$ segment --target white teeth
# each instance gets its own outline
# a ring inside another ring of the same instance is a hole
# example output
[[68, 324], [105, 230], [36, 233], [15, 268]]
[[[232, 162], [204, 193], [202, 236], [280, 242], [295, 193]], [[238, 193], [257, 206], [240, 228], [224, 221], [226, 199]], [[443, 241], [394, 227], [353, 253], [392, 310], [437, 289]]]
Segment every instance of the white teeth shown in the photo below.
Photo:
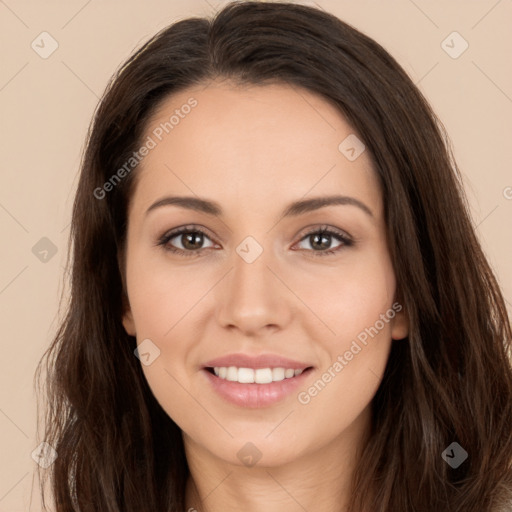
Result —
[[283, 368], [273, 368], [272, 371], [272, 380], [275, 381], [280, 381], [285, 379], [285, 369]]
[[255, 372], [253, 369], [247, 368], [239, 368], [238, 371], [238, 382], [243, 383], [253, 383], [255, 380]]
[[273, 377], [272, 370], [269, 368], [265, 368], [263, 369], [257, 369], [254, 371], [255, 375], [254, 382], [261, 384], [269, 383], [273, 381]]
[[228, 367], [227, 369], [226, 380], [233, 381], [237, 381], [238, 379], [238, 371], [236, 367]]
[[302, 374], [303, 370], [301, 369], [286, 369], [282, 367], [274, 368], [260, 368], [256, 369], [248, 368], [239, 368], [232, 366], [230, 367], [215, 367], [213, 368], [215, 375], [222, 379], [230, 381], [236, 381], [240, 383], [252, 383], [263, 384], [281, 381]]

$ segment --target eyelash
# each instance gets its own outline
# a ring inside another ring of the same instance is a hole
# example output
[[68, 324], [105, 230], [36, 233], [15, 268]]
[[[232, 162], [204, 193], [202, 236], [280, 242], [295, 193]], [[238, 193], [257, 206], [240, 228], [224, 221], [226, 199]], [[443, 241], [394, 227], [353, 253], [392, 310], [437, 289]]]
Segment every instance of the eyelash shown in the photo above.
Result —
[[[199, 233], [204, 235], [210, 238], [205, 231], [194, 225], [189, 226], [185, 226], [165, 234], [159, 238], [157, 245], [162, 246], [164, 250], [180, 255], [189, 257], [196, 255], [207, 248], [192, 250], [184, 250], [168, 245], [170, 240], [182, 234]], [[306, 250], [312, 252], [314, 257], [330, 255], [336, 253], [344, 247], [349, 247], [353, 245], [353, 240], [343, 233], [341, 231], [335, 230], [327, 226], [321, 226], [305, 233], [299, 241], [300, 242], [312, 235], [319, 234], [332, 236], [343, 244], [334, 249], [323, 251]]]

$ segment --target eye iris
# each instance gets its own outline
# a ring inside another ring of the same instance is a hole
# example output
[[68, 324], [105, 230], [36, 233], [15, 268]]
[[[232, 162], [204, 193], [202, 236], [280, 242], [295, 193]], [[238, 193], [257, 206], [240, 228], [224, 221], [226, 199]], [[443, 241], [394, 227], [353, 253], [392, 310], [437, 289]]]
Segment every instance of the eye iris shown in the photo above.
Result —
[[[182, 235], [182, 240], [184, 240], [183, 247], [187, 249], [194, 250], [198, 249], [199, 248], [197, 245], [201, 246], [203, 241], [203, 236], [201, 233], [195, 232], [190, 232]], [[193, 243], [198, 244], [196, 245], [195, 247]]]
[[[312, 235], [311, 234], [310, 241], [312, 238], [313, 242], [312, 244], [311, 242], [311, 246], [316, 250], [315, 247], [318, 249], [324, 249], [329, 248], [331, 235], [326, 234], [322, 233], [317, 233]], [[318, 241], [320, 241], [320, 245], [318, 246], [316, 245]]]

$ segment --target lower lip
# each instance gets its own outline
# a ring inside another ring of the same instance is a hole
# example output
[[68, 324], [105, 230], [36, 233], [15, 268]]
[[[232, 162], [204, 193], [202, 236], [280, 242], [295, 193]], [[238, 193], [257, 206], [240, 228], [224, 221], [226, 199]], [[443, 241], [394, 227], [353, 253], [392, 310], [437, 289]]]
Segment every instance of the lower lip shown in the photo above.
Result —
[[223, 398], [229, 402], [240, 407], [255, 408], [270, 406], [282, 400], [292, 394], [308, 377], [313, 368], [309, 368], [299, 375], [280, 381], [263, 384], [251, 383], [241, 383], [220, 378], [206, 369], [202, 370], [206, 375], [214, 390]]

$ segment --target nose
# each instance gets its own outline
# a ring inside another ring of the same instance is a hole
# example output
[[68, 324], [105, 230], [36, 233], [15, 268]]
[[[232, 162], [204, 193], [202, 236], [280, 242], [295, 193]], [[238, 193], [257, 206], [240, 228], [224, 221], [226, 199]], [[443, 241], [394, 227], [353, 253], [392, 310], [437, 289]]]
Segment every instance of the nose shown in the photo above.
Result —
[[280, 330], [286, 327], [291, 321], [293, 305], [293, 294], [287, 287], [283, 279], [279, 274], [275, 260], [271, 257], [270, 250], [264, 250], [254, 261], [250, 262], [235, 252], [232, 259], [233, 267], [217, 290], [217, 309], [218, 321], [223, 328], [240, 331], [247, 336], [256, 336], [267, 333], [268, 330]]

